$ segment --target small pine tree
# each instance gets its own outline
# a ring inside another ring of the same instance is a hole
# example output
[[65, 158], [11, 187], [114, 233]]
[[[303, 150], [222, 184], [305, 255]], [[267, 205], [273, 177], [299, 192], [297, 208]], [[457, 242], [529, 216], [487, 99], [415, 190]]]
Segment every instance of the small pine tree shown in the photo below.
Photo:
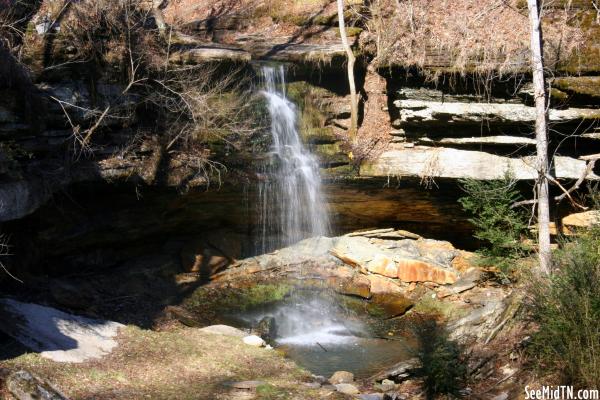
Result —
[[507, 270], [511, 264], [511, 260], [523, 256], [527, 249], [522, 240], [527, 231], [527, 216], [523, 209], [517, 208], [512, 208], [512, 205], [522, 199], [515, 182], [507, 172], [504, 179], [497, 180], [481, 181], [470, 179], [460, 180], [461, 189], [467, 194], [458, 200], [465, 211], [473, 216], [469, 220], [475, 227], [474, 237], [481, 240], [485, 246], [478, 251], [483, 257], [483, 261], [499, 266], [501, 270]]
[[460, 397], [462, 388], [466, 385], [468, 374], [467, 366], [468, 362], [465, 350], [460, 344], [450, 339], [447, 329], [434, 319], [419, 318], [412, 321], [412, 328], [418, 340], [418, 351], [417, 356], [421, 365], [420, 374], [423, 379], [423, 388], [427, 399], [434, 399], [445, 394], [449, 398]]

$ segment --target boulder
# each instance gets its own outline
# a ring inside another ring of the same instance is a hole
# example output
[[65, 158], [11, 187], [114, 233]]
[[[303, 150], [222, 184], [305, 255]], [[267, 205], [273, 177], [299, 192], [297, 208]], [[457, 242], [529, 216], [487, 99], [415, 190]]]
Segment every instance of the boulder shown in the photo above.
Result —
[[367, 276], [367, 277], [370, 282], [370, 291], [372, 295], [378, 295], [388, 293], [403, 293], [403, 289], [397, 283], [390, 279], [377, 275], [372, 274]]
[[[439, 284], [450, 284], [455, 282], [457, 278], [456, 273], [449, 269], [433, 264], [449, 265], [455, 254], [455, 250], [449, 242], [430, 241], [420, 240], [416, 241], [419, 252], [427, 256], [420, 259], [413, 259], [414, 254], [407, 251], [400, 246], [392, 247], [384, 240], [359, 237], [344, 236], [339, 238], [331, 250], [332, 254], [348, 264], [359, 267], [363, 270], [376, 274], [392, 278], [398, 278], [405, 282], [433, 282]], [[381, 246], [375, 245], [378, 240]]]
[[458, 281], [451, 285], [441, 288], [437, 293], [438, 298], [443, 298], [452, 295], [458, 294], [474, 288], [477, 284], [482, 278], [482, 272], [480, 269], [471, 267], [463, 273]]
[[457, 340], [462, 343], [466, 343], [472, 340], [485, 340], [496, 328], [499, 321], [503, 320], [502, 315], [509, 309], [515, 309], [522, 301], [522, 299], [514, 295], [507, 298], [502, 290], [498, 289], [487, 288], [483, 291], [479, 290], [472, 290], [466, 294], [470, 304], [476, 304], [478, 307], [471, 307], [466, 315], [448, 324], [451, 340]]
[[388, 277], [394, 278], [398, 276], [398, 267], [396, 263], [389, 257], [383, 254], [378, 253], [373, 256], [373, 258], [366, 263], [366, 269], [370, 272]]
[[413, 301], [398, 293], [381, 293], [373, 296], [370, 303], [367, 306], [367, 311], [372, 315], [384, 318], [392, 318], [403, 315], [414, 305]]
[[243, 342], [248, 345], [256, 347], [263, 347], [267, 344], [266, 343], [261, 337], [254, 335], [249, 335], [251, 336], [246, 336], [243, 338]]
[[393, 380], [387, 379], [383, 379], [381, 382], [381, 386], [383, 391], [387, 391], [392, 390], [394, 389], [396, 384]]
[[360, 394], [358, 397], [359, 400], [383, 400], [384, 398], [384, 394], [382, 393], [372, 393], [368, 394]]
[[202, 328], [198, 329], [199, 332], [216, 335], [229, 336], [234, 337], [245, 338], [247, 335], [247, 333], [237, 328], [226, 325], [212, 325]]
[[348, 295], [361, 297], [367, 299], [371, 297], [371, 282], [365, 275], [353, 273], [350, 277], [343, 277], [333, 276], [328, 278], [328, 283], [337, 293]]
[[50, 197], [49, 191], [44, 188], [41, 181], [33, 180], [20, 180], [0, 184], [0, 216], [0, 222], [12, 220], [21, 218], [33, 212]]
[[333, 246], [330, 251], [333, 255], [349, 265], [353, 266], [366, 268], [366, 263], [372, 260], [373, 258], [380, 250], [377, 246], [372, 245], [368, 239], [364, 237], [350, 237], [344, 236], [335, 241]]
[[10, 374], [6, 380], [6, 387], [9, 393], [17, 400], [67, 400], [67, 397], [47, 382], [25, 370], [20, 370]]
[[393, 366], [369, 378], [369, 380], [378, 382], [390, 379], [396, 382], [403, 380], [414, 374], [420, 367], [420, 363], [418, 358], [413, 358], [399, 362]]
[[349, 395], [356, 395], [360, 393], [360, 392], [356, 386], [352, 384], [346, 383], [342, 383], [334, 385], [337, 391], [344, 394]]
[[329, 382], [334, 385], [344, 383], [350, 383], [354, 382], [354, 374], [350, 372], [346, 371], [337, 371], [329, 378]]
[[266, 316], [260, 320], [258, 324], [255, 329], [256, 334], [266, 341], [271, 341], [275, 339], [277, 335], [277, 328], [275, 318], [270, 316]]
[[562, 218], [562, 225], [568, 229], [589, 228], [600, 223], [600, 211], [594, 210], [571, 214]]

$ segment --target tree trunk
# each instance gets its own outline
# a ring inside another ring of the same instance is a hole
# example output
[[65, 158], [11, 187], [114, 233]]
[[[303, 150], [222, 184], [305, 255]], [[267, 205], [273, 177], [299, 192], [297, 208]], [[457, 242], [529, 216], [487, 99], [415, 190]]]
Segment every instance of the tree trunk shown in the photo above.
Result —
[[538, 179], [536, 184], [537, 194], [538, 237], [540, 270], [546, 274], [550, 274], [551, 268], [551, 257], [549, 223], [550, 223], [549, 212], [548, 167], [547, 111], [546, 113], [547, 96], [544, 75], [544, 67], [542, 41], [542, 31], [540, 13], [540, 9], [538, 5], [538, 0], [528, 0], [529, 16], [531, 28], [531, 57], [536, 113], [536, 124], [535, 124]]
[[354, 71], [355, 57], [349, 44], [345, 28], [344, 11], [344, 5], [343, 0], [337, 0], [339, 26], [340, 34], [344, 48], [346, 52], [348, 61], [347, 64], [347, 70], [351, 99], [351, 123], [349, 133], [350, 137], [353, 139], [356, 135], [358, 127], [358, 100], [354, 76]]

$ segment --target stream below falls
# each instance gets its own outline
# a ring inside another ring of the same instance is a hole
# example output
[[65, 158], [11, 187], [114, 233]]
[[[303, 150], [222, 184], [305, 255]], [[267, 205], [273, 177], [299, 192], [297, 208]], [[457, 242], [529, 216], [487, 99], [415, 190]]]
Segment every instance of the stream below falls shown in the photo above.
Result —
[[414, 357], [415, 353], [414, 341], [404, 336], [395, 336], [386, 337], [376, 333], [367, 314], [363, 316], [343, 305], [343, 301], [335, 301], [342, 296], [331, 293], [297, 289], [281, 301], [263, 305], [241, 312], [230, 312], [226, 318], [233, 324], [246, 329], [265, 330], [265, 320], [271, 337], [270, 344], [279, 349], [296, 362], [316, 375], [329, 377], [336, 371], [342, 370], [354, 373], [357, 378], [367, 378], [398, 362]]

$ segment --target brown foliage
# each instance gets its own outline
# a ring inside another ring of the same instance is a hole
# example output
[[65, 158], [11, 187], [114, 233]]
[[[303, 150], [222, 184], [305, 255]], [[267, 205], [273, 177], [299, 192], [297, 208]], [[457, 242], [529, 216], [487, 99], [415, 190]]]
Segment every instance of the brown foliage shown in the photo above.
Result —
[[[377, 0], [372, 4], [374, 18], [371, 22], [371, 30], [377, 32], [378, 61], [380, 65], [394, 65], [425, 67], [442, 67], [458, 72], [471, 72], [495, 70], [502, 74], [521, 70], [529, 63], [529, 35], [528, 12], [518, 0], [466, 0], [456, 1], [446, 0], [433, 2], [426, 0]], [[547, 65], [572, 55], [586, 41], [572, 10], [565, 7], [547, 7], [543, 15], [546, 57], [551, 59]]]

